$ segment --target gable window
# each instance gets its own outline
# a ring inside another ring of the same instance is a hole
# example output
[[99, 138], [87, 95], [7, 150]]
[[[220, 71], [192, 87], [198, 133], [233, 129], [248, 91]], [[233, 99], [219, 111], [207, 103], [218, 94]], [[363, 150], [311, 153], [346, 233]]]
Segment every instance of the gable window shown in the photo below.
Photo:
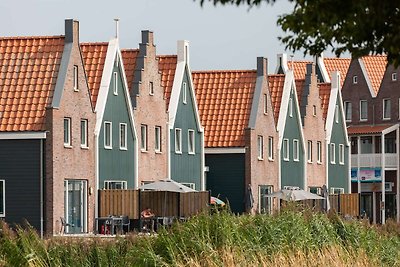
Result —
[[267, 94], [264, 94], [264, 98], [263, 96], [264, 101], [263, 106], [264, 110], [264, 114], [267, 115], [268, 111], [268, 101]]
[[283, 142], [283, 158], [285, 161], [289, 161], [289, 139], [284, 139]]
[[182, 142], [181, 144], [182, 136], [182, 130], [178, 128], [176, 128], [175, 131], [175, 153], [177, 153], [181, 154], [182, 152]]
[[78, 66], [76, 65], [74, 65], [73, 70], [73, 87], [74, 91], [79, 91], [78, 82]]
[[339, 107], [337, 104], [335, 107], [335, 123], [338, 123], [339, 121]]
[[294, 139], [293, 142], [293, 160], [295, 161], [299, 161], [299, 141], [296, 139]]
[[157, 152], [161, 152], [161, 126], [155, 126], [155, 151]]
[[150, 95], [154, 95], [154, 87], [153, 82], [149, 82], [149, 93]]
[[291, 102], [293, 102], [292, 98], [289, 98], [289, 116], [292, 117], [293, 117], [293, 103]]
[[268, 195], [273, 193], [273, 186], [271, 185], [260, 185], [258, 186], [259, 192], [258, 197], [259, 195], [259, 202], [258, 200], [259, 206], [259, 212], [263, 214], [270, 214], [272, 213], [273, 203], [273, 199], [270, 197], [265, 197]]
[[120, 123], [119, 127], [120, 133], [119, 139], [120, 149], [123, 150], [127, 150], [127, 124], [125, 123]]
[[185, 82], [183, 82], [183, 89], [182, 96], [184, 105], [185, 104], [187, 104], [187, 83]]
[[5, 180], [0, 180], [0, 217], [4, 217], [5, 215]]
[[81, 119], [81, 147], [83, 148], [87, 148], [88, 146], [88, 120], [84, 119]]
[[141, 149], [142, 151], [146, 151], [148, 150], [147, 141], [148, 128], [147, 125], [142, 124], [141, 127]]
[[188, 153], [191, 154], [195, 154], [195, 137], [194, 130], [188, 130]]
[[104, 123], [104, 147], [107, 149], [112, 149], [112, 122], [106, 121]]
[[335, 145], [336, 144], [332, 143], [330, 145], [330, 160], [331, 164], [335, 164], [336, 163], [335, 156]]
[[354, 75], [353, 78], [353, 84], [357, 84], [358, 83], [358, 79], [357, 75]]
[[344, 165], [344, 146], [343, 144], [339, 144], [339, 164]]
[[347, 122], [350, 122], [352, 119], [352, 103], [348, 101], [345, 101], [344, 104], [345, 114], [345, 118]]
[[386, 120], [390, 119], [391, 117], [391, 100], [389, 99], [383, 99], [383, 119]]
[[71, 118], [64, 118], [64, 146], [69, 147], [71, 146]]
[[360, 121], [364, 121], [368, 119], [368, 110], [367, 101], [365, 100], [360, 100]]
[[317, 110], [316, 105], [313, 105], [313, 116], [316, 116]]
[[259, 160], [263, 160], [263, 136], [260, 136], [260, 134], [257, 138], [257, 142], [258, 154], [258, 158]]
[[321, 164], [322, 162], [322, 144], [319, 140], [317, 143], [317, 163]]
[[308, 162], [311, 163], [312, 163], [312, 141], [309, 140], [308, 143], [307, 150]]
[[118, 95], [118, 83], [117, 76], [117, 72], [113, 72], [113, 91], [114, 95]]
[[120, 181], [116, 180], [116, 181], [107, 180], [105, 181], [104, 182], [104, 189], [127, 189], [127, 181], [119, 180]]
[[392, 73], [391, 78], [392, 81], [397, 81], [397, 73]]
[[273, 137], [270, 136], [268, 139], [268, 144], [269, 142], [268, 149], [268, 158], [269, 160], [273, 160], [274, 158], [274, 142]]

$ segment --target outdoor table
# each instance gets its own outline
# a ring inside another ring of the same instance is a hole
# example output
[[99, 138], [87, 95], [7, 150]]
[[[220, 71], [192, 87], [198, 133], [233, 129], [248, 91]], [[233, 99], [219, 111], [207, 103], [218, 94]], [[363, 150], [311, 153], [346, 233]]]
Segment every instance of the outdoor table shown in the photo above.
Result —
[[[120, 227], [122, 227], [122, 217], [120, 216], [111, 216], [107, 217], [100, 217], [95, 219], [96, 221], [96, 227], [97, 233], [107, 234], [107, 232], [114, 236], [115, 232], [115, 228], [119, 226]], [[104, 222], [100, 225], [103, 226], [104, 226], [103, 231], [99, 231], [99, 222]], [[110, 227], [108, 231], [107, 226], [109, 226]]]

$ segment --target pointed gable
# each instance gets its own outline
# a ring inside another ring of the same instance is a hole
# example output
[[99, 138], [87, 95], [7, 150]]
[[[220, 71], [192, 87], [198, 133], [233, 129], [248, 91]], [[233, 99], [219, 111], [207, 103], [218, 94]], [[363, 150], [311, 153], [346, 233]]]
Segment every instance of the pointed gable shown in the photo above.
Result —
[[158, 56], [157, 56], [159, 63], [159, 70], [161, 73], [161, 84], [164, 88], [164, 96], [166, 100], [166, 106], [168, 110], [172, 89], [172, 88], [175, 76], [175, 72], [177, 63], [177, 56], [175, 55], [160, 55]]
[[89, 87], [91, 94], [91, 100], [94, 108], [96, 106], [97, 100], [99, 92], [101, 80], [102, 78], [104, 67], [108, 46], [107, 42], [97, 43], [84, 43], [80, 44], [81, 49], [86, 73]]
[[121, 52], [125, 71], [126, 75], [127, 82], [129, 90], [129, 91], [132, 90], [133, 85], [134, 75], [136, 64], [136, 60], [139, 53], [139, 49], [122, 49]]
[[277, 124], [279, 116], [281, 101], [282, 101], [282, 97], [285, 79], [285, 75], [283, 74], [278, 74], [274, 75], [268, 75], [268, 80], [269, 88], [271, 96], [272, 107], [273, 107], [275, 123]]
[[361, 58], [362, 63], [365, 68], [366, 74], [368, 77], [365, 78], [369, 80], [369, 81], [376, 96], [378, 92], [385, 72], [387, 64], [387, 57], [385, 56], [379, 55], [375, 55], [373, 56], [366, 56]]
[[6, 37], [0, 38], [0, 131], [41, 131], [45, 130], [45, 125], [46, 107], [51, 106], [59, 70], [64, 47], [64, 36], [45, 36], [41, 37]]
[[244, 130], [248, 124], [251, 111], [253, 97], [255, 89], [257, 74], [255, 70], [234, 70], [232, 71], [197, 71], [192, 73], [194, 86], [196, 89], [196, 96], [202, 125], [205, 129], [205, 147], [244, 147], [245, 143], [244, 136]]
[[331, 91], [331, 84], [329, 83], [321, 83], [318, 85], [319, 89], [319, 93], [321, 101], [321, 106], [323, 114], [323, 119], [326, 120], [327, 116], [329, 103], [330, 99]]

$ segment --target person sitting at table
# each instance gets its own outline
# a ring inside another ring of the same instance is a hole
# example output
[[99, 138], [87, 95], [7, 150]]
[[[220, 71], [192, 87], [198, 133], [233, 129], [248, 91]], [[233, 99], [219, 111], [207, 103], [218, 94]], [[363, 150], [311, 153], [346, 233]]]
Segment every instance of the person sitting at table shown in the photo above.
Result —
[[144, 230], [149, 229], [150, 231], [154, 231], [154, 219], [155, 215], [148, 206], [141, 212], [142, 228]]

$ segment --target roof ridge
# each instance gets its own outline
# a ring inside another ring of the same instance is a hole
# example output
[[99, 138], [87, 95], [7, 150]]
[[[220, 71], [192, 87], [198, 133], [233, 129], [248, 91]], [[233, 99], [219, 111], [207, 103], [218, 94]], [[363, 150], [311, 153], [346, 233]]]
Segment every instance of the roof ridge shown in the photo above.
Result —
[[165, 55], [156, 55], [156, 57], [177, 57], [177, 55], [169, 54]]
[[235, 73], [242, 72], [255, 72], [258, 70], [253, 69], [251, 70], [200, 70], [192, 71], [192, 73], [222, 73], [237, 72]]
[[137, 48], [125, 48], [121, 49], [121, 51], [139, 51], [139, 49]]
[[50, 36], [50, 35], [48, 36], [2, 36], [1, 35], [0, 40], [10, 40], [21, 39], [19, 40], [28, 39], [52, 39], [65, 38], [65, 35], [56, 35]]
[[81, 45], [86, 45], [84, 46], [89, 45], [108, 45], [109, 42], [82, 42], [78, 44]]

